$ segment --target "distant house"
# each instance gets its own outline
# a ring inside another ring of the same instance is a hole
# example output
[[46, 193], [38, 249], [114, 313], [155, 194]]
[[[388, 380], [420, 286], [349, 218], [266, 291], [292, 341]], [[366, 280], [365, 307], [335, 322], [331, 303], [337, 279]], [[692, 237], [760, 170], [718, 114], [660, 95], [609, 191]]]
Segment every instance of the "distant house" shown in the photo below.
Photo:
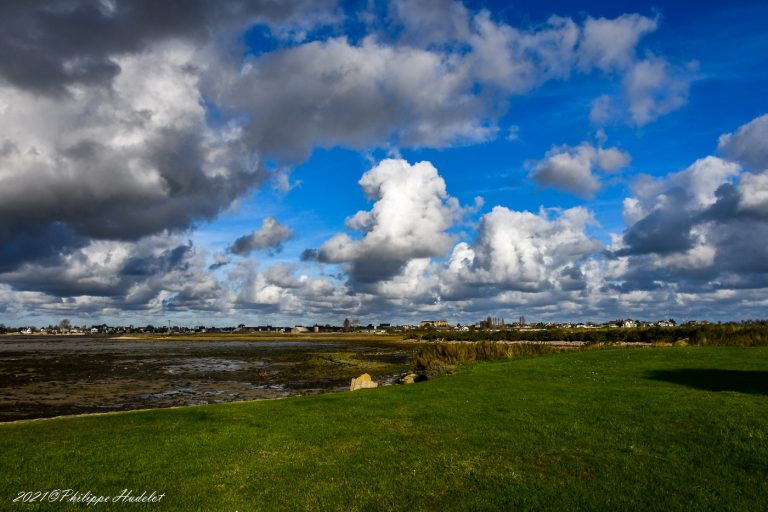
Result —
[[636, 328], [637, 326], [637, 322], [631, 319], [627, 319], [623, 321], [622, 326], [622, 327], [627, 328]]
[[295, 334], [300, 333], [305, 333], [309, 332], [309, 329], [307, 327], [301, 326], [296, 326], [291, 329], [291, 333]]

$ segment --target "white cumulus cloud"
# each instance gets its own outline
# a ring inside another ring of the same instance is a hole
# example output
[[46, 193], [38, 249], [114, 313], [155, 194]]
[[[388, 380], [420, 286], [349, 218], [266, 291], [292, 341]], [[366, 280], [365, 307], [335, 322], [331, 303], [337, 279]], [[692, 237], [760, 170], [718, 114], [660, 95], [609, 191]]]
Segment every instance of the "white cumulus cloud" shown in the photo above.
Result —
[[535, 291], [550, 288], [567, 288], [581, 283], [583, 279], [580, 266], [587, 257], [600, 250], [602, 244], [589, 236], [584, 230], [595, 222], [593, 215], [585, 208], [574, 208], [563, 211], [554, 217], [545, 209], [537, 214], [525, 211], [514, 211], [502, 206], [496, 206], [487, 214], [483, 216], [479, 224], [477, 237], [472, 244], [460, 243], [455, 247], [445, 270], [449, 282], [457, 283], [464, 287], [481, 285], [516, 290]]
[[432, 164], [423, 161], [412, 165], [403, 160], [389, 159], [381, 162], [363, 175], [359, 182], [366, 196], [375, 202], [371, 210], [359, 212], [347, 220], [347, 229], [362, 231], [360, 239], [354, 239], [345, 233], [338, 234], [320, 246], [318, 257], [321, 262], [346, 263], [352, 281], [364, 283], [375, 282], [396, 275], [410, 259], [445, 255], [454, 239], [447, 231], [463, 212], [457, 200], [448, 195], [444, 181]]

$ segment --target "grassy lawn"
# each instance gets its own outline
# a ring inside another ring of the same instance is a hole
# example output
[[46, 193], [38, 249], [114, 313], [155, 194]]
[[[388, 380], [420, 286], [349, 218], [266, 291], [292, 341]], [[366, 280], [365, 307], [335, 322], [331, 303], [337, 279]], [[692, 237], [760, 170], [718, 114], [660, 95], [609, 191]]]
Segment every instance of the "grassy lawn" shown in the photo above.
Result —
[[83, 509], [84, 505], [10, 503], [19, 492], [70, 488], [111, 497], [126, 488], [166, 493], [161, 504], [98, 505], [101, 510], [467, 510], [761, 510], [768, 504], [768, 348], [716, 347], [617, 349], [566, 353], [462, 367], [457, 375], [414, 385], [265, 402], [240, 403], [0, 425], [0, 510]]

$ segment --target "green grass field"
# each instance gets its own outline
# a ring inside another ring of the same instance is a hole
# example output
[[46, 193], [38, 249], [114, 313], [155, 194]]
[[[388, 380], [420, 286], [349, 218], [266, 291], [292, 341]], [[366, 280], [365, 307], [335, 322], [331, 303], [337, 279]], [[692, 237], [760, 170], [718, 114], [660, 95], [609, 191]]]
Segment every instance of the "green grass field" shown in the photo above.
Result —
[[112, 497], [124, 489], [165, 492], [162, 502], [152, 504], [102, 504], [91, 508], [106, 510], [342, 510], [346, 511], [407, 510], [762, 510], [768, 503], [768, 348], [718, 347], [593, 350], [462, 366], [456, 375], [414, 385], [292, 399], [137, 412], [0, 425], [0, 510], [52, 510], [85, 509], [82, 505], [11, 503], [19, 492], [70, 488]]

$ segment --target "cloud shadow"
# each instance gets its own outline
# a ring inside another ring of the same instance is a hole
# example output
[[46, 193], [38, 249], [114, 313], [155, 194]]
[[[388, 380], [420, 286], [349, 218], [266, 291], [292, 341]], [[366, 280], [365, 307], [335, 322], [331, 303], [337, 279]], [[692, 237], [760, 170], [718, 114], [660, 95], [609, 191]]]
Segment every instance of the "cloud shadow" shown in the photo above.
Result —
[[756, 371], [713, 369], [676, 369], [674, 370], [655, 370], [648, 373], [647, 378], [654, 380], [669, 382], [707, 391], [731, 391], [752, 394], [768, 395], [768, 371]]

